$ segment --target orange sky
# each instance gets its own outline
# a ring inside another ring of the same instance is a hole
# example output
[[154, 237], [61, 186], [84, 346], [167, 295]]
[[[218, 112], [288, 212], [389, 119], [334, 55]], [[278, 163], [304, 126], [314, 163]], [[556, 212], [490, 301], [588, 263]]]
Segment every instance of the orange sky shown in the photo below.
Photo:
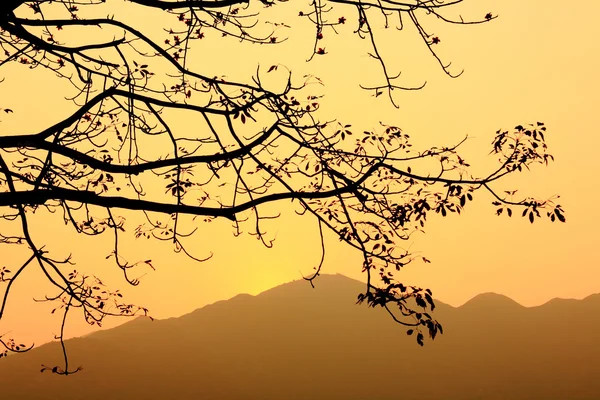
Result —
[[[598, 100], [600, 89], [600, 56], [597, 51], [600, 28], [595, 20], [600, 10], [600, 4], [587, 0], [569, 8], [560, 2], [509, 0], [499, 2], [466, 0], [465, 15], [482, 16], [491, 10], [500, 18], [483, 26], [435, 26], [434, 32], [441, 38], [440, 55], [465, 72], [459, 79], [450, 79], [439, 70], [416, 36], [407, 33], [400, 42], [392, 30], [377, 31], [390, 64], [401, 69], [409, 85], [429, 81], [423, 91], [396, 93], [400, 109], [393, 108], [382, 96], [376, 99], [356, 87], [378, 68], [365, 54], [365, 47], [350, 33], [355, 27], [349, 23], [338, 37], [326, 32], [327, 55], [306, 63], [312, 45], [303, 20], [293, 20], [295, 29], [289, 30], [290, 40], [279, 47], [242, 46], [230, 41], [236, 53], [227, 52], [223, 41], [215, 40], [201, 44], [214, 58], [200, 57], [207, 69], [243, 79], [254, 73], [257, 61], [266, 68], [275, 63], [285, 64], [299, 74], [311, 72], [325, 81], [327, 97], [322, 108], [324, 115], [335, 116], [362, 129], [376, 128], [379, 120], [402, 127], [419, 144], [452, 144], [467, 134], [472, 138], [462, 152], [476, 171], [485, 172], [493, 160], [487, 157], [495, 130], [543, 120], [548, 128], [547, 142], [556, 161], [547, 168], [538, 167], [505, 183], [506, 189], [519, 188], [519, 193], [544, 198], [560, 193], [568, 224], [556, 224], [542, 219], [533, 225], [521, 218], [496, 217], [490, 198], [480, 192], [460, 217], [430, 218], [424, 235], [415, 235], [410, 248], [427, 256], [433, 263], [412, 265], [399, 275], [403, 281], [431, 288], [436, 298], [457, 306], [479, 293], [492, 291], [504, 294], [525, 305], [538, 305], [554, 297], [581, 298], [600, 291], [600, 257], [597, 252], [600, 209], [592, 204], [600, 193], [596, 150], [600, 147]], [[266, 250], [252, 236], [233, 237], [229, 221], [213, 222], [212, 228], [195, 236], [192, 245], [201, 254], [215, 253], [213, 259], [200, 265], [170, 251], [169, 247], [127, 238], [139, 256], [152, 258], [158, 270], [147, 274], [138, 288], [125, 290], [132, 301], [148, 306], [154, 317], [163, 318], [180, 315], [206, 304], [244, 292], [254, 294], [309, 273], [320, 259], [316, 222], [298, 217], [288, 211], [268, 229], [276, 237], [275, 248]], [[0, 135], [34, 131], [55, 120], [68, 103], [57, 101], [62, 95], [46, 77], [3, 67], [0, 77], [8, 78], [0, 87], [0, 104], [15, 110], [14, 116], [1, 115]], [[5, 319], [0, 322], [0, 332], [41, 343], [50, 340], [58, 328], [58, 318], [49, 315], [47, 306], [32, 303], [31, 297], [43, 295], [42, 277], [31, 269], [15, 287]], [[91, 240], [73, 237], [57, 218], [52, 219], [39, 217], [34, 236], [56, 251], [73, 252], [78, 265], [87, 265], [115, 286], [125, 286], [115, 268], [103, 259], [110, 251], [107, 238]], [[361, 279], [361, 257], [331, 238], [324, 271]], [[75, 336], [90, 331], [79, 321], [72, 321], [67, 336]], [[3, 253], [1, 265], [12, 266], [20, 260], [10, 253]], [[296, 10], [303, 3], [285, 6]], [[279, 5], [268, 12], [277, 13]]]

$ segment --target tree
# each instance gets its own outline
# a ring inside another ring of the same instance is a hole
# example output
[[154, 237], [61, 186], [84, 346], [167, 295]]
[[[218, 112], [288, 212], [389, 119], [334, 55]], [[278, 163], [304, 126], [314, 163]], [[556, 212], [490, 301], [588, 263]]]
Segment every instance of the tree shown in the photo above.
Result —
[[[29, 234], [32, 213], [59, 212], [76, 233], [83, 235], [113, 235], [114, 247], [109, 255], [131, 286], [140, 283], [130, 275], [133, 267], [153, 267], [151, 259], [128, 263], [121, 255], [119, 243], [127, 225], [125, 215], [141, 214], [146, 221], [134, 228], [135, 236], [172, 242], [174, 250], [202, 262], [183, 242], [203, 223], [217, 218], [231, 220], [235, 235], [248, 228], [267, 246], [272, 245], [261, 228], [265, 219], [274, 218], [263, 207], [292, 203], [297, 212], [317, 221], [323, 257], [325, 253], [324, 229], [362, 253], [366, 285], [357, 302], [383, 308], [423, 346], [425, 333], [434, 339], [443, 326], [428, 313], [435, 308], [431, 290], [402, 284], [393, 275], [414, 260], [429, 262], [401, 248], [401, 243], [424, 228], [428, 214], [460, 213], [479, 189], [492, 194], [498, 215], [518, 208], [532, 222], [544, 212], [552, 220], [565, 221], [564, 212], [553, 200], [515, 199], [515, 192], [497, 193], [492, 186], [497, 180], [538, 163], [546, 164], [553, 158], [547, 151], [543, 122], [497, 131], [491, 152], [500, 160], [497, 168], [478, 177], [468, 172], [470, 165], [457, 153], [460, 144], [413, 151], [408, 135], [395, 125], [382, 124], [379, 131], [362, 131], [340, 121], [320, 121], [319, 96], [311, 92], [309, 84], [321, 81], [313, 75], [298, 80], [281, 64], [258, 70], [251, 80], [238, 82], [202, 73], [203, 64], [192, 63], [195, 42], [228, 37], [273, 47], [284, 41], [278, 33], [291, 27], [284, 23], [270, 22], [267, 30], [257, 23], [269, 8], [284, 7], [281, 3], [268, 0], [253, 3], [241, 0], [131, 0], [126, 3], [102, 0], [6, 0], [0, 3], [1, 68], [12, 66], [50, 72], [47, 76], [70, 83], [77, 90], [69, 103], [74, 112], [37, 133], [0, 136], [0, 206], [3, 210], [0, 239], [3, 245], [22, 246], [29, 254], [25, 260], [0, 270], [0, 282], [6, 284], [0, 310], [1, 319], [12, 287], [24, 270], [36, 264], [57, 290], [45, 299], [56, 302], [64, 317], [60, 335], [66, 365], [47, 369], [59, 374], [72, 374], [63, 340], [64, 324], [70, 310], [80, 308], [89, 324], [100, 324], [105, 316], [147, 314], [147, 309], [125, 302], [118, 290], [109, 290], [99, 278], [73, 270], [71, 257], [56, 258]], [[327, 3], [315, 0], [298, 15], [315, 26], [311, 59], [328, 55], [320, 40], [351, 22], [343, 13], [356, 10], [354, 34], [370, 43], [370, 55], [379, 66], [374, 75], [382, 84], [362, 85], [366, 92], [396, 104], [393, 91], [418, 89], [425, 85], [406, 86], [385, 61], [375, 36], [377, 24], [413, 24], [424, 45], [447, 75], [456, 77], [434, 50], [441, 38], [428, 34], [423, 23], [431, 17], [449, 24], [485, 23], [496, 18], [489, 12], [476, 22], [447, 16], [460, 2], [331, 0]], [[140, 29], [118, 8], [126, 5], [159, 17], [163, 29]], [[202, 122], [201, 133], [181, 131], [174, 122], [182, 114]], [[31, 348], [0, 337], [6, 351], [22, 352]], [[282, 83], [280, 90], [269, 89], [263, 79], [278, 74]], [[24, 110], [3, 109], [6, 116], [26, 119]], [[312, 286], [324, 259], [307, 279]]]

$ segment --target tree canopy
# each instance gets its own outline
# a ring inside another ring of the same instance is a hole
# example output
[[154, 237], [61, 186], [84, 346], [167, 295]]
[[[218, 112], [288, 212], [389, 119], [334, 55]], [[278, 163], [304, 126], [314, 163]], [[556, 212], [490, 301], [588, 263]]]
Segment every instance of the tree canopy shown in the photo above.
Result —
[[[265, 220], [279, 217], [265, 209], [291, 204], [298, 213], [314, 220], [321, 239], [322, 262], [307, 279], [312, 285], [320, 271], [327, 246], [322, 236], [327, 229], [362, 254], [366, 285], [357, 302], [383, 308], [423, 346], [425, 334], [434, 339], [443, 327], [430, 313], [435, 306], [430, 290], [402, 284], [394, 275], [412, 261], [428, 261], [401, 246], [415, 232], [424, 230], [428, 214], [460, 213], [479, 189], [492, 194], [497, 214], [518, 212], [532, 222], [543, 214], [553, 220], [565, 221], [563, 209], [551, 199], [518, 198], [515, 191], [497, 193], [492, 185], [506, 176], [552, 160], [545, 143], [546, 126], [539, 121], [496, 132], [490, 153], [499, 160], [495, 170], [474, 173], [458, 151], [461, 144], [413, 150], [409, 136], [395, 124], [381, 124], [380, 130], [363, 130], [339, 120], [323, 120], [319, 109], [322, 95], [314, 92], [310, 84], [324, 85], [316, 73], [298, 78], [281, 63], [258, 69], [248, 80], [234, 81], [205, 72], [210, 59], [194, 46], [200, 41], [220, 41], [223, 36], [271, 47], [275, 52], [294, 32], [294, 25], [265, 19], [264, 14], [283, 6], [280, 1], [202, 0], [43, 0], [37, 1], [7, 0], [0, 2], [0, 80], [16, 79], [16, 69], [44, 75], [45, 79], [68, 82], [75, 94], [65, 93], [69, 114], [38, 132], [0, 134], [0, 241], [3, 246], [21, 246], [29, 251], [26, 258], [0, 267], [4, 293], [0, 309], [1, 320], [13, 285], [25, 269], [37, 266], [56, 290], [44, 299], [55, 302], [64, 315], [60, 338], [62, 344], [65, 320], [71, 309], [81, 309], [88, 324], [100, 324], [106, 316], [147, 314], [148, 309], [126, 302], [118, 290], [107, 288], [99, 277], [78, 272], [70, 256], [57, 255], [30, 235], [33, 213], [59, 213], [77, 235], [113, 235], [114, 245], [109, 255], [130, 285], [139, 284], [130, 271], [136, 268], [154, 268], [151, 260], [127, 261], [121, 256], [120, 237], [126, 234], [172, 243], [174, 250], [202, 262], [185, 240], [213, 219], [230, 219], [234, 236], [248, 230], [267, 246], [273, 246], [262, 228]], [[312, 24], [314, 36], [308, 38], [308, 59], [327, 56], [323, 34], [337, 34], [341, 25], [353, 25], [352, 34], [368, 43], [375, 67], [371, 75], [377, 84], [360, 83], [367, 94], [398, 106], [394, 93], [422, 88], [424, 84], [410, 85], [389, 65], [378, 44], [376, 30], [386, 26], [399, 35], [412, 31], [449, 77], [460, 76], [435, 52], [441, 38], [427, 32], [428, 20], [467, 25], [489, 22], [497, 17], [486, 10], [478, 20], [466, 20], [452, 11], [464, 1], [314, 0], [296, 11], [300, 21]], [[0, 106], [6, 118], [31, 118], [36, 110], [9, 109], [4, 95]], [[30, 347], [0, 336], [6, 351], [25, 352]], [[65, 366], [48, 368], [57, 374], [72, 374], [64, 344]], [[146, 221], [129, 229], [126, 217], [137, 213]], [[275, 74], [282, 83], [277, 91], [263, 81]], [[155, 18], [151, 24], [139, 24], [148, 14]], [[177, 122], [181, 119], [192, 122], [185, 127]]]

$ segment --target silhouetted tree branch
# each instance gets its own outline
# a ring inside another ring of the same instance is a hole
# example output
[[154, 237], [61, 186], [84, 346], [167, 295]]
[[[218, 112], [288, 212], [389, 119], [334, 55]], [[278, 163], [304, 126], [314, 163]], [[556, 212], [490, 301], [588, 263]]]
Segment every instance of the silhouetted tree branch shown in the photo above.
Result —
[[[373, 307], [383, 307], [423, 345], [424, 331], [433, 339], [443, 328], [429, 313], [435, 307], [430, 290], [401, 284], [393, 274], [416, 259], [429, 262], [403, 249], [400, 244], [424, 228], [428, 214], [460, 213], [479, 188], [492, 193], [499, 214], [518, 208], [533, 222], [544, 210], [551, 219], [565, 220], [562, 208], [551, 200], [515, 199], [515, 192], [497, 193], [491, 185], [500, 178], [536, 164], [546, 164], [553, 158], [547, 152], [542, 122], [496, 133], [492, 152], [499, 160], [498, 168], [476, 176], [469, 172], [469, 165], [458, 153], [459, 145], [413, 151], [409, 136], [393, 125], [381, 125], [381, 129], [361, 132], [339, 121], [319, 122], [319, 97], [308, 92], [307, 85], [317, 79], [309, 76], [298, 82], [275, 65], [242, 83], [205, 75], [188, 62], [193, 43], [211, 33], [272, 46], [284, 41], [273, 35], [280, 25], [265, 33], [256, 27], [262, 8], [279, 5], [273, 1], [256, 2], [232, 0], [193, 1], [131, 0], [140, 10], [153, 8], [164, 14], [163, 42], [156, 39], [160, 32], [142, 32], [132, 26], [125, 16], [106, 14], [113, 2], [101, 0], [20, 1], [6, 0], [0, 3], [0, 66], [19, 63], [23, 68], [51, 70], [56, 80], [68, 81], [77, 91], [70, 99], [75, 111], [39, 132], [0, 136], [0, 206], [4, 212], [0, 243], [27, 247], [32, 253], [23, 263], [0, 269], [0, 282], [6, 283], [0, 314], [2, 319], [8, 297], [21, 272], [36, 263], [57, 292], [43, 300], [56, 302], [64, 317], [58, 338], [63, 345], [64, 367], [43, 367], [64, 375], [80, 370], [70, 368], [63, 338], [68, 311], [78, 307], [89, 324], [101, 324], [105, 316], [147, 314], [147, 309], [124, 302], [120, 293], [106, 288], [100, 279], [73, 270], [71, 257], [56, 260], [29, 235], [30, 215], [35, 211], [60, 212], [76, 234], [90, 235], [113, 234], [115, 246], [109, 254], [132, 286], [140, 282], [129, 276], [133, 267], [153, 267], [150, 260], [127, 263], [120, 255], [119, 244], [126, 222], [122, 210], [140, 211], [146, 221], [135, 229], [135, 236], [171, 241], [175, 248], [202, 262], [181, 243], [199, 223], [193, 216], [231, 219], [236, 235], [246, 228], [267, 246], [273, 245], [261, 228], [266, 218], [262, 206], [292, 200], [298, 212], [313, 218], [318, 224], [323, 258], [312, 276], [306, 278], [313, 285], [325, 258], [324, 229], [335, 233], [339, 239], [362, 253], [367, 288], [357, 299]], [[401, 31], [405, 20], [412, 22], [424, 43], [446, 74], [455, 77], [434, 50], [440, 39], [426, 32], [423, 21], [432, 16], [448, 23], [469, 24], [486, 22], [495, 18], [490, 12], [477, 22], [448, 17], [445, 12], [463, 1], [395, 1], [313, 0], [310, 11], [299, 12], [316, 27], [312, 57], [327, 53], [319, 44], [325, 35], [348, 21], [341, 15], [328, 20], [335, 7], [357, 11], [356, 35], [367, 39], [381, 72], [372, 76], [383, 83], [363, 87], [378, 96], [386, 90], [393, 104], [392, 90], [423, 88], [397, 84], [400, 74], [392, 74], [374, 34], [374, 24], [388, 25], [393, 16]], [[176, 128], [174, 112], [184, 112], [199, 118], [203, 123], [188, 132]], [[269, 90], [261, 83], [266, 74], [279, 74], [284, 84], [280, 91]], [[0, 337], [0, 343], [8, 351], [23, 352], [30, 348]], [[436, 168], [418, 174], [410, 168], [421, 162]], [[67, 31], [91, 39], [85, 44], [78, 43]]]

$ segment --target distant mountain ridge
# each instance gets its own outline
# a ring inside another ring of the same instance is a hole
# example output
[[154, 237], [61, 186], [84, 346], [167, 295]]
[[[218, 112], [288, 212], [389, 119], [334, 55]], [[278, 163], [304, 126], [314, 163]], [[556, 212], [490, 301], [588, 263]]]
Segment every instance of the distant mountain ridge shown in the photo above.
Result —
[[0, 361], [0, 391], [3, 399], [208, 399], [283, 399], [287, 400], [374, 399], [396, 399], [413, 398], [437, 400], [496, 399], [563, 399], [567, 400], [600, 399], [600, 306], [600, 294], [581, 300], [552, 300], [541, 306], [524, 307], [505, 296], [492, 293], [478, 295], [458, 308], [438, 301], [434, 317], [444, 325], [444, 334], [420, 347], [383, 310], [354, 305], [365, 284], [340, 275], [322, 275], [316, 282], [314, 291], [306, 281], [296, 281], [275, 287], [256, 296], [241, 295], [203, 307], [181, 317], [154, 321], [138, 319], [115, 328], [67, 341], [71, 364], [85, 366], [82, 372], [67, 378], [39, 372], [38, 365], [60, 363], [60, 347], [55, 343]]

